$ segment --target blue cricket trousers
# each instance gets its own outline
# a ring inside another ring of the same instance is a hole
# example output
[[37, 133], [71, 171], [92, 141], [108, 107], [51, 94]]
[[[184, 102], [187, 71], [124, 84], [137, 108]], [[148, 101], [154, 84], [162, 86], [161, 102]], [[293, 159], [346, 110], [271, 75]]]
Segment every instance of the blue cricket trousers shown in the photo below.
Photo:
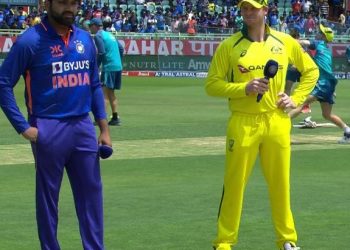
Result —
[[36, 171], [36, 216], [41, 249], [50, 250], [59, 250], [60, 248], [57, 238], [58, 212], [58, 207], [59, 193], [65, 167], [71, 185], [76, 209], [83, 246], [85, 250], [99, 250], [104, 249], [103, 240], [103, 208], [102, 187], [97, 142], [95, 129], [89, 116], [87, 115], [82, 117], [62, 119], [30, 118], [31, 125], [38, 128], [38, 135], [37, 142], [32, 144], [32, 149], [35, 161]]

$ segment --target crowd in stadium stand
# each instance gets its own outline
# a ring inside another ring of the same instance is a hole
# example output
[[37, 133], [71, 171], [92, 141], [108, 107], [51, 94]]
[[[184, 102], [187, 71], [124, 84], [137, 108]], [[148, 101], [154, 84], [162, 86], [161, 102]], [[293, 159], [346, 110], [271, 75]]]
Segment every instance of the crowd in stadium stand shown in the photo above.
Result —
[[[237, 6], [238, 0], [133, 0], [116, 0], [116, 4], [101, 3], [100, 1], [96, 1], [84, 0], [76, 18], [76, 25], [84, 29], [88, 29], [89, 21], [93, 18], [101, 18], [104, 23], [111, 31], [122, 32], [140, 32], [144, 33], [167, 32], [194, 34], [199, 33], [231, 33], [241, 28], [243, 24], [243, 19]], [[270, 0], [269, 7], [269, 11], [266, 22], [273, 28], [286, 32], [292, 28], [297, 29], [299, 33], [307, 35], [314, 34], [317, 26], [322, 20], [331, 19], [336, 33], [350, 35], [350, 11], [345, 12], [343, 0], [279, 0]], [[21, 7], [14, 7], [8, 6], [0, 10], [0, 29], [25, 29], [39, 22], [45, 13], [35, 8], [31, 10], [29, 14]]]

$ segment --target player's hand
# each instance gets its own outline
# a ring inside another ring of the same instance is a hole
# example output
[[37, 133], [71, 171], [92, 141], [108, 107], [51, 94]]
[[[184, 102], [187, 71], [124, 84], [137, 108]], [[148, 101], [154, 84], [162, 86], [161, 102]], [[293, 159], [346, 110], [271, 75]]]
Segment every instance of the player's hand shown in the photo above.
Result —
[[98, 141], [99, 145], [107, 145], [111, 147], [112, 147], [112, 142], [110, 136], [109, 131], [101, 131], [100, 136], [99, 134]]
[[277, 107], [283, 110], [290, 109], [295, 109], [296, 107], [295, 103], [293, 101], [290, 96], [285, 93], [279, 93], [278, 96], [279, 98], [277, 102]]
[[269, 81], [267, 79], [263, 78], [257, 78], [252, 80], [247, 84], [245, 89], [246, 95], [257, 94], [263, 94], [268, 91], [269, 87], [268, 86]]
[[31, 142], [35, 142], [34, 143], [37, 141], [38, 133], [38, 129], [35, 127], [30, 127], [22, 133], [22, 135], [23, 137]]
[[103, 120], [98, 120], [96, 121], [100, 129], [100, 134], [98, 138], [98, 144], [101, 145], [107, 145], [111, 147], [112, 147], [112, 143], [109, 130], [108, 123], [106, 119], [101, 119]]

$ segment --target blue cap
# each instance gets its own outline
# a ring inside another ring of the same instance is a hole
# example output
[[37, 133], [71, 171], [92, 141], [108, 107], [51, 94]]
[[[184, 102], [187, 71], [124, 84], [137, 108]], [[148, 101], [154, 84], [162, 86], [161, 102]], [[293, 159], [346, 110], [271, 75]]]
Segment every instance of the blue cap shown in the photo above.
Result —
[[99, 26], [103, 26], [102, 21], [100, 18], [94, 18], [92, 19], [91, 19], [89, 24], [90, 26], [93, 25]]

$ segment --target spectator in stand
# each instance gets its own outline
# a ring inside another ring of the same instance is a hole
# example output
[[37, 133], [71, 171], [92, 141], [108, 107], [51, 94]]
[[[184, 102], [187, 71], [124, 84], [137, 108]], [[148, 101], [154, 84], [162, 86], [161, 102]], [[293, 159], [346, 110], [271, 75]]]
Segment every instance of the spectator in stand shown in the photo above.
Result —
[[16, 16], [17, 24], [17, 28], [22, 29], [23, 29], [27, 28], [27, 24], [26, 21], [28, 14], [24, 11], [22, 6], [19, 6], [17, 10], [18, 10], [17, 17]]
[[328, 19], [327, 18], [329, 14], [329, 5], [327, 0], [320, 0], [320, 4], [319, 8], [320, 18], [324, 19]]
[[156, 29], [159, 31], [164, 31], [165, 29], [165, 19], [163, 14], [163, 10], [162, 7], [157, 7], [156, 10], [155, 18], [156, 22]]
[[215, 4], [213, 0], [210, 0], [208, 6], [208, 10], [209, 14], [214, 14], [215, 10]]
[[300, 0], [292, 0], [291, 4], [292, 8], [292, 10], [293, 14], [298, 13], [300, 13], [301, 9], [301, 4]]
[[15, 29], [17, 28], [14, 12], [12, 9], [13, 8], [11, 8], [6, 11], [6, 8], [5, 11], [5, 21], [10, 28], [11, 29]]
[[275, 9], [271, 9], [271, 11], [269, 11], [267, 18], [269, 26], [274, 29], [277, 30], [278, 30], [278, 24], [279, 26], [278, 17], [278, 13]]
[[180, 19], [178, 26], [179, 32], [182, 33], [186, 33], [187, 31], [187, 25], [186, 16], [182, 16]]
[[176, 5], [175, 10], [173, 14], [175, 16], [179, 15], [183, 15], [184, 13], [184, 9], [182, 3], [178, 0]]
[[192, 16], [187, 22], [187, 34], [191, 35], [195, 35], [196, 33], [196, 24], [197, 24], [195, 16]]
[[280, 16], [279, 23], [279, 31], [286, 33], [288, 32], [288, 27], [286, 21], [285, 23], [285, 18], [284, 16]]
[[243, 18], [241, 14], [241, 11], [239, 10], [236, 17], [235, 18], [235, 31], [241, 30], [243, 27]]
[[340, 24], [339, 31], [340, 34], [343, 34], [346, 30], [346, 26], [345, 21], [346, 23], [346, 18], [343, 11], [342, 11], [339, 16], [338, 20]]
[[218, 16], [220, 17], [219, 24], [220, 22], [220, 26], [222, 29], [222, 33], [227, 33], [228, 24], [228, 20], [225, 15], [226, 14], [222, 13]]
[[350, 11], [347, 11], [346, 14], [346, 19], [345, 23], [348, 29], [349, 27], [350, 29]]
[[100, 10], [96, 4], [93, 8], [92, 17], [95, 18], [100, 18], [101, 20], [102, 14], [101, 8]]
[[171, 30], [172, 24], [172, 19], [171, 12], [169, 10], [169, 9], [165, 11], [164, 17], [165, 27], [165, 31], [169, 31], [167, 32], [173, 31]]
[[297, 22], [296, 22], [294, 27], [297, 27], [299, 29], [299, 33], [301, 34], [305, 34], [305, 27], [306, 19], [305, 19], [303, 14], [300, 13], [300, 16]]
[[294, 20], [292, 11], [289, 11], [289, 14], [286, 16], [285, 21], [288, 26], [293, 23], [294, 23]]
[[146, 26], [142, 31], [142, 33], [156, 33], [156, 31], [157, 31], [155, 27], [156, 21], [152, 16], [151, 17], [147, 22]]
[[131, 29], [130, 31], [133, 32], [138, 32], [138, 24], [137, 17], [134, 11], [132, 11], [129, 16], [129, 21]]
[[311, 5], [312, 7], [312, 2], [309, 0], [305, 0], [307, 1], [302, 1], [301, 5], [301, 9], [303, 13], [309, 13], [310, 9]]
[[308, 14], [308, 17], [306, 21], [305, 20], [305, 25], [304, 27], [306, 36], [307, 35], [311, 35], [315, 33], [316, 27], [316, 22], [312, 14], [310, 14], [312, 13]]
[[187, 14], [188, 13], [189, 13], [193, 11], [193, 2], [190, 0], [186, 0], [185, 6]]
[[118, 32], [120, 32], [122, 29], [123, 24], [123, 20], [121, 15], [118, 15], [118, 16], [114, 22], [114, 26], [113, 24], [115, 30]]
[[74, 23], [77, 27], [82, 28], [80, 21], [83, 17], [83, 11], [81, 8], [77, 13], [77, 15], [76, 15]]

